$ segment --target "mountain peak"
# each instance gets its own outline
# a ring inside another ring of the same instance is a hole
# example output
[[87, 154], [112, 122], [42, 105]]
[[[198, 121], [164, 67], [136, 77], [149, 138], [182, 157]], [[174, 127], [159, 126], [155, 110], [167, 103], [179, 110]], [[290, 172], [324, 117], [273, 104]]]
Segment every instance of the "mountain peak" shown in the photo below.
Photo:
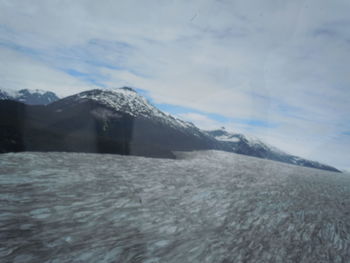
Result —
[[129, 91], [136, 93], [138, 92], [134, 89], [130, 87], [125, 86], [118, 89]]
[[102, 104], [115, 110], [121, 111], [133, 116], [146, 115], [152, 112], [159, 112], [156, 108], [147, 101], [147, 99], [140, 95], [134, 90], [132, 88], [124, 87], [123, 88], [113, 89], [97, 89], [85, 91], [67, 98], [69, 100], [73, 99], [73, 100], [78, 102], [81, 101], [90, 100], [95, 101]]
[[212, 135], [212, 136], [217, 137], [225, 136], [225, 137], [230, 135], [224, 128], [223, 130], [223, 126], [222, 128], [208, 131], [206, 131]]
[[[339, 171], [335, 168], [285, 153], [260, 141], [238, 133], [231, 133], [225, 129], [221, 129], [205, 132], [199, 129], [191, 123], [185, 122], [161, 111], [153, 105], [144, 97], [131, 88], [124, 87], [117, 89], [97, 89], [85, 91], [59, 100], [48, 105], [31, 110], [31, 106], [6, 101], [0, 102], [0, 120], [6, 120], [10, 117], [19, 118], [16, 114], [8, 114], [8, 112], [19, 112], [17, 108], [28, 109], [21, 112], [20, 122], [15, 119], [9, 122], [12, 126], [4, 133], [5, 137], [0, 137], [0, 152], [24, 150], [56, 150], [118, 153], [151, 156], [174, 156], [171, 151], [212, 149], [221, 150], [289, 163], [302, 166], [334, 171]], [[34, 137], [22, 138], [17, 134], [22, 134], [20, 123], [28, 121], [33, 130], [27, 134], [33, 134]], [[40, 94], [30, 93], [25, 103], [31, 98], [34, 103]], [[5, 93], [2, 99], [0, 91], [0, 99], [8, 100]], [[19, 97], [16, 101], [21, 101], [26, 97]], [[53, 137], [52, 130], [54, 126], [56, 131]], [[31, 141], [30, 145], [22, 143], [27, 141]], [[59, 136], [55, 136], [57, 130]], [[32, 143], [33, 139], [37, 143]]]
[[26, 104], [35, 105], [45, 105], [53, 102], [58, 100], [59, 98], [56, 94], [50, 91], [48, 91], [37, 89], [24, 89], [16, 90], [4, 89], [0, 89], [0, 100], [6, 99], [11, 100], [18, 101]]
[[95, 89], [82, 92], [63, 99], [55, 104], [58, 107], [62, 107], [58, 104], [67, 104], [83, 103], [87, 101], [87, 100], [92, 101], [116, 111], [127, 114], [134, 117], [138, 117], [146, 119], [151, 119], [156, 122], [166, 124], [179, 130], [191, 128], [193, 133], [201, 133], [198, 128], [197, 128], [192, 124], [181, 120], [163, 112], [153, 105], [143, 96], [138, 93], [133, 89], [128, 87], [121, 87], [123, 88], [111, 89]]
[[219, 141], [220, 141], [234, 152], [251, 156], [283, 162], [301, 166], [322, 169], [326, 170], [340, 172], [336, 168], [313, 161], [304, 159], [287, 153], [277, 148], [266, 143], [255, 137], [249, 135], [249, 136], [238, 133], [231, 133], [221, 129], [216, 129], [218, 130], [207, 131], [208, 135], [209, 134]]

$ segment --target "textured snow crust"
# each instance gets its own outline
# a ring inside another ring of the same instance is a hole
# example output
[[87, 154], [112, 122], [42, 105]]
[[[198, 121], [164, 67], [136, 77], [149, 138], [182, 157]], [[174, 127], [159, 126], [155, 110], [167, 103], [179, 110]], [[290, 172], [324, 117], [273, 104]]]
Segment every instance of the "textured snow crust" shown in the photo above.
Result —
[[175, 160], [146, 158], [127, 156], [74, 153], [9, 153], [0, 156], [0, 262], [141, 262], [145, 263], [200, 262], [214, 263], [247, 262], [349, 262], [350, 254], [350, 175], [333, 173], [218, 151], [203, 151], [188, 153], [177, 153], [179, 159]]

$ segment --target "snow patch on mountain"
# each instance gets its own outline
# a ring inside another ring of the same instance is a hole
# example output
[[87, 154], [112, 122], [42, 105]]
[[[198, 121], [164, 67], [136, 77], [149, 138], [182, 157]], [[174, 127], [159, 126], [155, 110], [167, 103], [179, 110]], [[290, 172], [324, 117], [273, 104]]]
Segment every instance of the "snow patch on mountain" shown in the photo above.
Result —
[[59, 97], [54, 93], [50, 91], [47, 91], [39, 89], [27, 89], [15, 90], [0, 88], [0, 100], [5, 100], [3, 99], [19, 101], [26, 104], [37, 105], [45, 105], [53, 102], [59, 99]]
[[39, 89], [26, 89], [16, 90], [0, 88], [0, 92], [7, 95], [11, 97], [17, 98], [24, 94], [25, 93], [34, 94], [43, 95], [49, 91], [47, 91]]
[[144, 97], [138, 94], [134, 89], [127, 87], [115, 89], [99, 89], [91, 90], [74, 95], [65, 99], [68, 100], [72, 100], [79, 103], [88, 100], [96, 101], [97, 102], [115, 110], [122, 112], [134, 117], [141, 117], [155, 120], [162, 123], [167, 124], [175, 128], [182, 129], [187, 129], [189, 128], [198, 132], [201, 131], [193, 125], [193, 124], [189, 122], [183, 121], [171, 115], [165, 113], [158, 109], [154, 106]]
[[229, 137], [222, 135], [224, 136], [220, 136], [214, 137], [218, 140], [220, 141], [224, 141], [239, 142], [240, 140], [240, 139], [236, 137]]
[[275, 160], [287, 163], [303, 166], [329, 170], [334, 171], [339, 171], [332, 167], [320, 163], [315, 161], [308, 160], [292, 155], [262, 141], [256, 137], [244, 135], [239, 133], [232, 133], [228, 132], [224, 129], [219, 129], [217, 130], [207, 131], [207, 133], [227, 146], [227, 148], [232, 149], [233, 152], [257, 157], [266, 159]]
[[209, 131], [210, 134], [216, 138], [214, 139], [220, 140], [218, 141], [229, 142], [238, 143], [243, 142], [253, 148], [257, 148], [274, 151], [275, 152], [281, 154], [288, 154], [281, 150], [260, 140], [260, 139], [254, 136], [238, 133], [234, 133], [228, 132], [224, 129], [218, 129], [220, 130]]

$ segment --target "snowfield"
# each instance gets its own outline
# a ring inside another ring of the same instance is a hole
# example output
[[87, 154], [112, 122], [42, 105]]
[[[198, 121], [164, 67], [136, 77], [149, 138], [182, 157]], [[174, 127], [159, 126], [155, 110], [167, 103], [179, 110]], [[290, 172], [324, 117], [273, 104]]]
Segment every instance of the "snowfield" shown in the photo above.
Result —
[[241, 262], [350, 262], [350, 175], [306, 168], [219, 151], [203, 151], [177, 154], [180, 159], [174, 160], [112, 155], [73, 153], [13, 153], [0, 155], [0, 262], [132, 262], [155, 263], [218, 262], [222, 263]]

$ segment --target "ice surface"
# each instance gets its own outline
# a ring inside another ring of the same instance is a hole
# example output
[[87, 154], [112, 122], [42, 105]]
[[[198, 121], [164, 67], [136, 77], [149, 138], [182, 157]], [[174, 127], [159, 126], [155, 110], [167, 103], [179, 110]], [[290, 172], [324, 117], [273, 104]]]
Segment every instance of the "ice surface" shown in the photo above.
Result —
[[349, 262], [350, 254], [350, 175], [341, 174], [306, 168], [219, 151], [202, 151], [204, 152], [178, 153], [178, 160], [77, 153], [9, 153], [0, 156], [0, 262], [154, 262], [221, 262]]

